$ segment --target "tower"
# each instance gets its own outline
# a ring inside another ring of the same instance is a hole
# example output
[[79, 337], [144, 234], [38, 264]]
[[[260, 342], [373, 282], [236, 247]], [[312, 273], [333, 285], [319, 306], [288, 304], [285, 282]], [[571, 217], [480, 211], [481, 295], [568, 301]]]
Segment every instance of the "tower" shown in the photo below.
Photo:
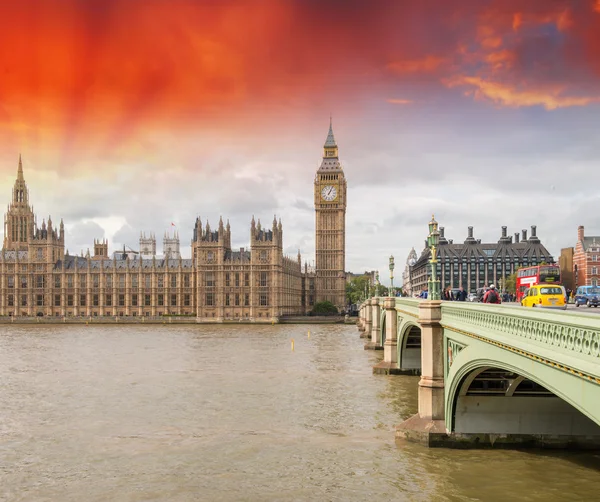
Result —
[[156, 239], [155, 235], [151, 232], [147, 238], [145, 232], [140, 233], [139, 245], [140, 249], [140, 257], [149, 259], [156, 255]]
[[177, 259], [181, 258], [180, 251], [180, 242], [178, 232], [174, 230], [173, 237], [170, 236], [169, 232], [165, 232], [163, 240], [163, 251], [166, 258], [173, 259]]
[[12, 200], [5, 215], [4, 226], [4, 241], [3, 248], [6, 250], [27, 250], [29, 240], [33, 237], [35, 228], [35, 219], [32, 207], [28, 203], [29, 192], [24, 177], [21, 156], [19, 158], [17, 177], [13, 189]]
[[324, 148], [323, 158], [315, 177], [314, 186], [314, 198], [316, 217], [316, 280], [317, 302], [329, 301], [340, 309], [344, 309], [346, 305], [345, 290], [345, 222], [347, 185], [343, 170], [338, 157], [338, 149], [334, 136], [330, 118], [330, 126]]

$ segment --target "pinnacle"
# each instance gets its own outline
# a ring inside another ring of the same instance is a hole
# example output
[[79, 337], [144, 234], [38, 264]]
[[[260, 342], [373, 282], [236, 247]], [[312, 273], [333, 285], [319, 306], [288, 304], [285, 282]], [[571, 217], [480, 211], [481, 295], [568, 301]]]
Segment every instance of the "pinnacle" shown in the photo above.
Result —
[[337, 146], [335, 140], [332, 127], [332, 119], [330, 115], [330, 124], [328, 133], [326, 141], [324, 145], [324, 147], [335, 147]]

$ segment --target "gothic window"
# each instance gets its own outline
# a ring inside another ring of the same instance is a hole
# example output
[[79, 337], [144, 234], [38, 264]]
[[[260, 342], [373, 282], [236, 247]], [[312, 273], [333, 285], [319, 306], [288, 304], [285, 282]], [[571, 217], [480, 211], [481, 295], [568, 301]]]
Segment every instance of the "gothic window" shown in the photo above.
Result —
[[138, 295], [136, 294], [132, 294], [131, 301], [132, 306], [137, 306], [138, 304]]
[[184, 283], [184, 287], [190, 287], [190, 275], [191, 274], [187, 273], [183, 275]]
[[235, 287], [239, 287], [240, 283], [240, 280], [239, 273], [236, 273], [235, 276]]
[[177, 275], [175, 274], [171, 274], [171, 286], [172, 288], [176, 288], [177, 286]]
[[119, 297], [119, 306], [124, 306], [125, 304], [125, 296], [124, 294], [120, 294]]
[[237, 292], [235, 295], [235, 305], [238, 306], [240, 305], [240, 296]]
[[230, 286], [230, 275], [231, 274], [227, 273], [225, 275], [225, 286], [228, 287]]
[[135, 274], [131, 276], [132, 282], [132, 288], [138, 288], [138, 276], [139, 275]]
[[184, 306], [190, 306], [190, 294], [184, 294]]
[[93, 274], [92, 277], [92, 283], [94, 288], [98, 288], [99, 286], [99, 274]]
[[106, 287], [108, 288], [112, 288], [113, 281], [112, 278], [112, 274], [108, 274], [106, 277]]
[[206, 272], [205, 275], [205, 282], [207, 287], [214, 287], [215, 285], [215, 281], [214, 272]]
[[12, 295], [8, 295], [8, 306], [14, 306], [14, 296]]
[[267, 272], [261, 272], [260, 275], [260, 281], [259, 286], [262, 287], [266, 287], [268, 284], [268, 276]]
[[245, 273], [244, 278], [244, 285], [245, 287], [249, 287], [250, 283], [249, 274], [247, 273]]
[[159, 274], [157, 278], [157, 287], [159, 288], [163, 288], [164, 286], [164, 278], [162, 274]]
[[73, 296], [74, 295], [70, 294], [68, 295], [67, 296], [67, 305], [69, 306], [73, 306]]
[[225, 305], [228, 306], [230, 305], [230, 295], [228, 292], [225, 296]]
[[80, 297], [80, 306], [86, 306], [86, 296], [85, 294], [81, 294]]
[[245, 299], [244, 304], [245, 306], [249, 306], [250, 298], [250, 296], [247, 292], [245, 295]]
[[212, 262], [214, 258], [214, 253], [212, 251], [208, 251], [207, 254], [207, 260], [208, 262]]
[[125, 288], [125, 278], [126, 280], [125, 274], [120, 274], [118, 275], [119, 279], [119, 288]]
[[55, 307], [59, 307], [61, 304], [61, 296], [59, 294], [55, 294], [57, 295], [54, 295], [54, 305]]
[[22, 295], [21, 298], [21, 306], [27, 306], [27, 295]]
[[79, 281], [81, 289], [86, 287], [86, 275], [84, 274], [80, 274]]
[[214, 293], [206, 293], [206, 295], [205, 302], [206, 306], [213, 306], [214, 304]]
[[106, 306], [112, 306], [112, 296], [111, 294], [107, 294], [106, 297]]
[[99, 304], [99, 296], [98, 294], [94, 294], [93, 297], [93, 306], [98, 306]]
[[42, 275], [36, 275], [36, 288], [44, 288], [44, 276]]
[[43, 257], [43, 252], [42, 248], [38, 248], [37, 251], [37, 259], [40, 259], [40, 261]]
[[591, 274], [593, 275], [597, 275], [598, 271], [597, 273], [597, 267], [593, 266], [595, 267], [591, 267]]
[[151, 300], [151, 295], [147, 294], [146, 293], [144, 300], [144, 305], [146, 306], [150, 306]]
[[164, 304], [164, 295], [162, 294], [158, 294], [158, 300], [157, 302], [159, 306], [163, 306]]
[[151, 288], [151, 275], [149, 274], [145, 274], [145, 288]]
[[265, 262], [267, 259], [267, 252], [265, 250], [261, 250], [260, 253], [260, 261]]
[[44, 306], [44, 295], [37, 295], [36, 302], [37, 306]]
[[10, 275], [12, 276], [8, 276], [8, 288], [14, 288], [14, 276]]
[[268, 294], [265, 293], [261, 293], [260, 296], [260, 305], [263, 306], [267, 306], [268, 304]]
[[177, 304], [177, 295], [175, 294], [171, 294], [171, 300], [170, 305], [172, 306], [176, 306]]
[[21, 275], [21, 283], [20, 287], [23, 288], [27, 288], [27, 276], [23, 275], [22, 277]]

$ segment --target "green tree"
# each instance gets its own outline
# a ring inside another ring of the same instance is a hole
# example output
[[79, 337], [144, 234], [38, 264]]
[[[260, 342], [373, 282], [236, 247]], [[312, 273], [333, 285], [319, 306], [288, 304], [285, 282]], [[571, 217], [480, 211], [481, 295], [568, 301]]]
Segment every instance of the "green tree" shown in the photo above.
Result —
[[319, 302], [314, 305], [312, 312], [319, 315], [337, 314], [338, 310], [335, 305], [328, 301], [322, 301], [324, 302]]
[[515, 294], [516, 292], [516, 272], [506, 277], [504, 287], [505, 285], [505, 290], [510, 293]]
[[346, 283], [346, 298], [348, 303], [353, 304], [358, 303], [365, 298], [365, 292], [368, 287], [368, 276], [360, 276], [358, 277], [353, 277], [350, 281]]

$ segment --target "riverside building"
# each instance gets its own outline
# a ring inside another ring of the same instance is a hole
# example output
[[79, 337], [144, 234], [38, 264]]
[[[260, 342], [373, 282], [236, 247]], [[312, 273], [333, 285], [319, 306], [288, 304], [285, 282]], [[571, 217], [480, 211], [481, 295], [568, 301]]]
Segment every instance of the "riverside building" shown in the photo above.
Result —
[[[439, 278], [442, 292], [447, 287], [456, 288], [463, 287], [466, 292], [476, 292], [477, 289], [494, 284], [500, 289], [504, 288], [506, 278], [521, 267], [536, 265], [543, 263], [554, 264], [554, 260], [537, 235], [537, 229], [534, 224], [531, 228], [531, 235], [528, 239], [527, 230], [522, 230], [521, 238], [517, 232], [513, 237], [507, 235], [507, 226], [502, 226], [500, 239], [493, 243], [483, 243], [473, 236], [473, 227], [468, 227], [468, 234], [464, 243], [455, 243], [445, 238], [444, 228], [440, 227], [440, 239], [438, 249], [437, 277]], [[411, 289], [416, 294], [426, 288], [430, 272], [429, 261], [431, 254], [426, 242], [425, 247], [410, 272]]]
[[179, 234], [165, 234], [163, 244], [164, 256], [156, 256], [156, 236], [140, 234], [139, 252], [125, 249], [109, 255], [107, 240], [94, 240], [93, 254], [74, 256], [65, 251], [65, 234], [63, 220], [57, 226], [50, 217], [39, 226], [31, 204], [20, 157], [11, 201], [4, 220], [4, 239], [0, 259], [0, 316], [144, 316], [181, 315], [196, 316], [198, 322], [244, 321], [249, 322], [276, 322], [281, 316], [303, 314], [311, 310], [316, 302], [329, 300], [340, 309], [345, 308], [345, 237], [346, 179], [338, 157], [338, 150], [330, 123], [322, 162], [315, 175], [314, 190], [316, 221], [316, 265], [313, 269], [302, 263], [300, 252], [293, 258], [283, 255], [283, 222], [274, 218], [271, 225], [264, 226], [252, 217], [250, 225], [250, 247], [237, 250], [231, 249], [231, 227], [221, 219], [214, 230], [197, 218], [193, 228], [192, 257], [181, 257]]

